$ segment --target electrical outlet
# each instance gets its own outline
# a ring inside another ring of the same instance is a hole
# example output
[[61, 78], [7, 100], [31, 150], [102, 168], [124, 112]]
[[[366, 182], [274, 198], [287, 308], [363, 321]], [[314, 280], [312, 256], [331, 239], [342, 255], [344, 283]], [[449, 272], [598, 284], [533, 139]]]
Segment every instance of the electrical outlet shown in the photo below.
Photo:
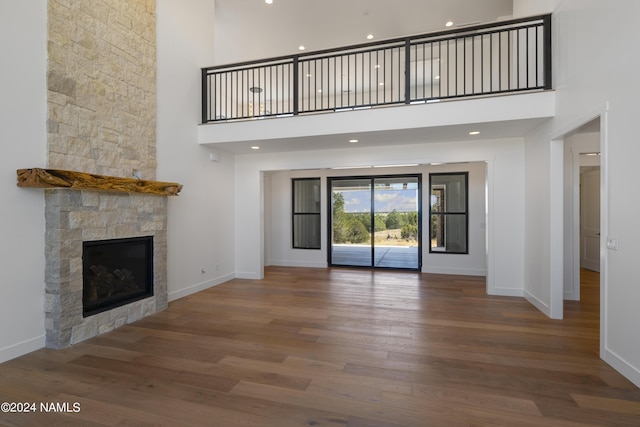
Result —
[[205, 274], [206, 272], [205, 268], [203, 267], [202, 266], [200, 270], [201, 274]]

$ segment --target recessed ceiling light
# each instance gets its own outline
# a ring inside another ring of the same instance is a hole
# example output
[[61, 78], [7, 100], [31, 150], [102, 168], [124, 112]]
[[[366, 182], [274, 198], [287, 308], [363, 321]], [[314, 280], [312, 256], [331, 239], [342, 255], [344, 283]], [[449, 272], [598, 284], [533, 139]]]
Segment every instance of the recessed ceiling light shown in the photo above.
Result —
[[369, 40], [370, 40], [374, 38], [374, 35], [373, 34], [369, 34], [365, 37]]
[[352, 143], [357, 143], [360, 141], [357, 139], [351, 139], [347, 142]]
[[273, 0], [265, 0], [265, 3], [268, 4], [272, 4], [273, 2]]
[[301, 51], [302, 51], [306, 49], [304, 45], [301, 45], [297, 48]]
[[480, 131], [473, 131], [469, 132], [469, 135], [476, 135], [480, 134]]
[[446, 22], [445, 26], [448, 27], [450, 27], [454, 25], [455, 24], [451, 21], [447, 21], [449, 22]]
[[377, 69], [381, 68], [381, 65], [377, 64], [373, 67]]
[[250, 148], [253, 150], [258, 150], [261, 148], [258, 146], [251, 146]]
[[384, 82], [380, 82], [379, 85], [379, 86], [383, 86], [386, 84]]

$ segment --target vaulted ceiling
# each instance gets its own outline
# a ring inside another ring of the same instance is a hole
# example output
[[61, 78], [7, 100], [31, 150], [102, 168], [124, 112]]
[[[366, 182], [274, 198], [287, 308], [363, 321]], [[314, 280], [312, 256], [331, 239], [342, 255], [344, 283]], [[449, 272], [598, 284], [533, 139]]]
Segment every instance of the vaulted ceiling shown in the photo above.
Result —
[[[491, 22], [512, 18], [514, 0], [275, 0], [269, 5], [263, 0], [215, 0], [215, 65], [220, 65], [297, 54], [302, 44], [307, 52], [444, 30], [448, 21], [454, 22], [452, 28]], [[344, 135], [320, 134], [301, 137], [260, 138], [253, 141], [238, 139], [236, 125], [219, 124], [215, 134], [225, 134], [231, 131], [227, 126], [234, 127], [234, 138], [210, 145], [239, 154], [251, 153], [250, 145], [261, 145], [261, 152], [277, 152], [314, 149], [314, 147], [335, 148], [346, 146]], [[467, 126], [443, 126], [429, 128], [429, 132], [419, 128], [400, 131], [372, 132], [361, 135], [361, 147], [383, 146], [391, 141], [397, 143], [421, 141], [426, 142], [461, 140], [468, 132]], [[473, 130], [482, 130], [482, 138], [503, 138], [523, 136], [542, 121], [543, 118], [502, 122], [499, 127], [492, 123], [476, 123]], [[366, 39], [370, 33], [374, 39]]]
[[216, 65], [299, 53], [297, 48], [302, 44], [308, 51], [312, 51], [368, 42], [366, 35], [374, 35], [373, 41], [424, 33], [445, 29], [445, 22], [453, 21], [453, 28], [481, 22], [485, 23], [511, 17], [513, 10], [513, 0], [275, 0], [269, 5], [263, 0], [216, 0], [215, 19], [215, 55]]

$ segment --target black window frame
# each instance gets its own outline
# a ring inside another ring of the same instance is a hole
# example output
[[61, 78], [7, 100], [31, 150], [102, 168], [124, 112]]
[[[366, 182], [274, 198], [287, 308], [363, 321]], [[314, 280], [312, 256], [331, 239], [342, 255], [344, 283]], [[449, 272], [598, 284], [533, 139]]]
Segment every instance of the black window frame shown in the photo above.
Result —
[[[321, 204], [320, 195], [322, 190], [321, 187], [322, 183], [320, 177], [305, 177], [303, 178], [292, 178], [291, 181], [292, 182], [291, 187], [292, 191], [291, 198], [291, 244], [293, 249], [312, 250], [322, 250], [321, 221]], [[318, 185], [318, 193], [317, 210], [313, 212], [296, 212], [296, 183], [302, 181], [317, 181]], [[316, 216], [317, 229], [318, 229], [317, 245], [311, 246], [296, 246], [296, 218], [301, 216]]]
[[[467, 255], [469, 254], [469, 171], [463, 171], [461, 172], [437, 172], [429, 173], [429, 229], [428, 233], [429, 245], [429, 254], [436, 254]], [[465, 192], [464, 196], [465, 210], [463, 211], [454, 211], [450, 212], [446, 210], [446, 205], [442, 212], [434, 212], [431, 200], [433, 189], [433, 177], [438, 176], [456, 176], [454, 175], [464, 176]], [[433, 232], [434, 227], [433, 222], [434, 215], [441, 215], [443, 218], [447, 216], [464, 216], [465, 232], [465, 251], [434, 250], [432, 246]]]

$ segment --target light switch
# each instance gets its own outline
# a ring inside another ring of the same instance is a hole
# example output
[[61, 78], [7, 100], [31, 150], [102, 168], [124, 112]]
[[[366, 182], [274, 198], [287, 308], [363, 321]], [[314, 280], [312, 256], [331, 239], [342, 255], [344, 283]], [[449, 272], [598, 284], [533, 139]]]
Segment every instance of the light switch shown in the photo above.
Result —
[[612, 237], [608, 237], [606, 243], [607, 249], [613, 250], [617, 250], [618, 248], [618, 241], [616, 237], [610, 236]]

